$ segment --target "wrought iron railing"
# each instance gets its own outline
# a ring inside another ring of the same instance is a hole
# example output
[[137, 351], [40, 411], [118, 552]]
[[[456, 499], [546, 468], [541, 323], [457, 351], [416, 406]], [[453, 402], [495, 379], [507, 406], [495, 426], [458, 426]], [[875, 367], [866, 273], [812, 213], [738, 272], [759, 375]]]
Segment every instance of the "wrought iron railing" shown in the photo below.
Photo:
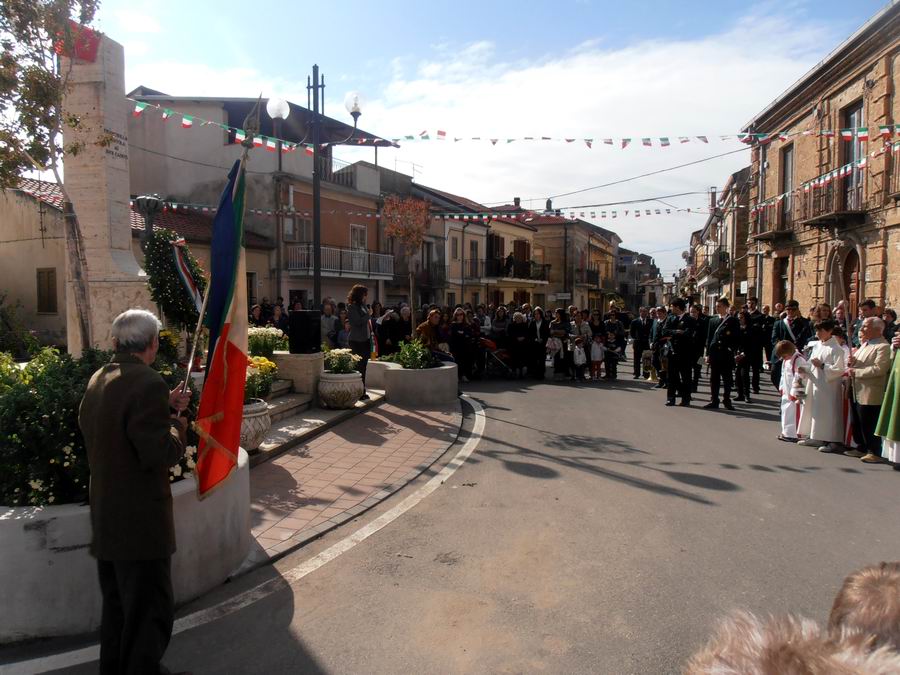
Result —
[[[328, 246], [321, 246], [321, 270], [323, 274], [344, 276], [379, 277], [394, 277], [394, 259], [392, 255], [363, 250]], [[292, 271], [312, 273], [314, 268], [313, 247], [311, 243], [285, 245], [286, 270]]]
[[510, 278], [537, 281], [547, 281], [549, 277], [549, 265], [540, 264], [535, 261], [504, 258], [488, 259], [480, 261], [483, 278]]

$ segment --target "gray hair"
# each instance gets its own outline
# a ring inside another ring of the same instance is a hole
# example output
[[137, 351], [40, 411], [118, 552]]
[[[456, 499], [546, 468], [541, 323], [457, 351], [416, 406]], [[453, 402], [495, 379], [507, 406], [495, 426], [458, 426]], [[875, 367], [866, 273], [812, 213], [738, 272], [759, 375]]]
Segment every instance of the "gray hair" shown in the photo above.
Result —
[[882, 318], [876, 317], [869, 317], [864, 320], [863, 324], [864, 323], [870, 321], [876, 330], [883, 333], [885, 328], [885, 323]]
[[525, 318], [525, 314], [521, 312], [516, 312], [513, 314], [513, 318], [514, 322], [524, 322]]
[[159, 319], [151, 312], [141, 309], [129, 309], [117, 316], [113, 322], [111, 331], [112, 337], [116, 342], [117, 351], [132, 353], [139, 353], [147, 349], [158, 336], [161, 326]]

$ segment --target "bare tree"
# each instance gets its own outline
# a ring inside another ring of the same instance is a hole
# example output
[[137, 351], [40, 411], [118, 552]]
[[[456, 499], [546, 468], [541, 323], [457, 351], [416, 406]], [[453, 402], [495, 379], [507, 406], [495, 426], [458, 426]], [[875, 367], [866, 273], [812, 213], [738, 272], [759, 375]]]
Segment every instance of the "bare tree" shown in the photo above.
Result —
[[397, 240], [403, 245], [409, 274], [409, 302], [412, 309], [414, 302], [415, 277], [412, 265], [412, 259], [421, 248], [429, 225], [429, 202], [411, 197], [402, 198], [396, 195], [390, 195], [385, 200], [382, 209], [382, 220], [385, 224], [385, 234]]

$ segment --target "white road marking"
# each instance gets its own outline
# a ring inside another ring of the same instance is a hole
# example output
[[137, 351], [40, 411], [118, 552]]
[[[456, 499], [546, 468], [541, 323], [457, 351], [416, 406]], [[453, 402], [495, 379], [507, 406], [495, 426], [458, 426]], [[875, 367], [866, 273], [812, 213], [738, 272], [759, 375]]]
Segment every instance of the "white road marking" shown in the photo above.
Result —
[[[313, 557], [288, 570], [278, 577], [263, 582], [212, 607], [196, 611], [177, 620], [174, 626], [173, 635], [193, 629], [225, 617], [267, 597], [277, 591], [292, 585], [354, 547], [382, 529], [413, 508], [452, 476], [466, 461], [480, 442], [485, 428], [485, 415], [483, 407], [475, 400], [464, 395], [462, 399], [472, 407], [474, 414], [474, 423], [470, 437], [449, 463], [426, 483], [402, 501], [372, 521]], [[0, 665], [0, 673], [12, 675], [28, 675], [88, 663], [99, 659], [99, 645], [92, 645], [84, 648], [6, 665]]]

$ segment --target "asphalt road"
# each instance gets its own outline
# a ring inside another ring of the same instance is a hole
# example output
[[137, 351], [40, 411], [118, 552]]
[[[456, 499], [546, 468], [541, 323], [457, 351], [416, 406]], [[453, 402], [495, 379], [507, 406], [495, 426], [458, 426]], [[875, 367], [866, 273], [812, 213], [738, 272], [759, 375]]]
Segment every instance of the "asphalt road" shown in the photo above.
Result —
[[[492, 382], [467, 384], [467, 392], [485, 405], [485, 434], [471, 458], [439, 489], [387, 527], [313, 573], [228, 616], [175, 636], [166, 660], [171, 669], [207, 673], [677, 673], [687, 656], [706, 639], [716, 618], [736, 607], [767, 614], [791, 611], [824, 621], [844, 574], [863, 564], [900, 558], [899, 472], [777, 441], [777, 410], [773, 393], [733, 413], [679, 408], [665, 408], [663, 392], [629, 379], [610, 384]], [[282, 575], [396, 503], [402, 493], [373, 513], [267, 568], [232, 583], [185, 611], [212, 606], [261, 581]], [[56, 672], [95, 673], [96, 664]]]

